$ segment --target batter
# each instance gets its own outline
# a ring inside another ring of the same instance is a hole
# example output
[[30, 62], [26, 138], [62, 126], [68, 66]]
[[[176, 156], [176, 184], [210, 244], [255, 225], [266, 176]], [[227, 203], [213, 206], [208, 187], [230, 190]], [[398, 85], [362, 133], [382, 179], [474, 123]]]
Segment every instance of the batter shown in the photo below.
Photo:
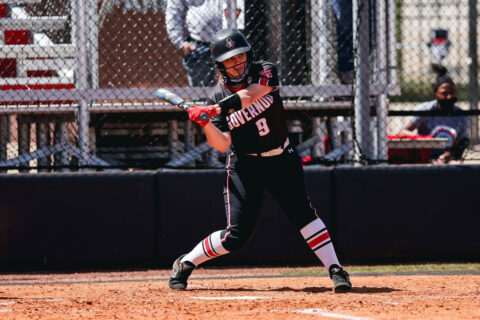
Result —
[[[306, 191], [302, 164], [299, 156], [288, 140], [285, 112], [279, 92], [279, 81], [276, 67], [273, 63], [262, 61], [255, 62], [252, 48], [242, 33], [232, 28], [218, 31], [210, 44], [213, 59], [221, 76], [221, 81], [215, 88], [209, 99], [211, 105], [204, 107], [194, 106], [188, 110], [189, 118], [203, 127], [208, 143], [221, 152], [228, 152], [226, 164], [226, 178], [224, 188], [224, 197], [227, 225], [225, 229], [214, 232], [201, 241], [193, 250], [175, 260], [169, 284], [170, 288], [183, 291], [187, 286], [187, 280], [194, 268], [204, 262], [239, 249], [249, 242], [257, 224], [264, 191], [268, 191], [282, 207], [290, 222], [299, 229], [307, 243], [328, 270], [333, 283], [333, 291], [337, 293], [350, 291], [352, 286], [347, 272], [341, 267], [326, 227], [311, 205]], [[207, 113], [211, 118], [204, 121], [199, 117], [203, 113]]]

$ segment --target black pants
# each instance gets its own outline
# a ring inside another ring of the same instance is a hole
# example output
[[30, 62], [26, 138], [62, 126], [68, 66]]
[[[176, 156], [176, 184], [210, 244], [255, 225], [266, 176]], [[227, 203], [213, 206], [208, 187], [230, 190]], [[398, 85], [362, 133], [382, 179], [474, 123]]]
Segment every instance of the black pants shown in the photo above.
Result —
[[291, 223], [300, 229], [318, 217], [308, 198], [305, 186], [303, 169], [301, 160], [296, 151], [293, 147], [287, 147], [281, 156], [263, 157], [243, 155], [230, 155], [227, 160], [226, 175], [226, 183], [224, 187], [224, 196], [227, 219], [227, 228], [221, 232], [222, 244], [225, 249], [231, 252], [239, 249], [251, 239], [258, 221], [261, 204], [265, 190], [269, 191], [273, 198], [280, 204]]

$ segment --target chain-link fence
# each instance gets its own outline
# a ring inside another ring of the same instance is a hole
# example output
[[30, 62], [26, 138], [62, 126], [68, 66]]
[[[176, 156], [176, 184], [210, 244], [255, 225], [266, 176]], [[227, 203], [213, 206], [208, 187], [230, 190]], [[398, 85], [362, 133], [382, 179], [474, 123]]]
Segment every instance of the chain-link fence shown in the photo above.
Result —
[[[168, 88], [194, 104], [203, 104], [216, 79], [208, 55], [209, 34], [222, 27], [233, 26], [243, 31], [251, 43], [257, 58], [276, 62], [281, 82], [281, 93], [287, 113], [290, 136], [306, 164], [335, 164], [414, 163], [429, 162], [442, 148], [448, 150], [468, 132], [467, 149], [459, 156], [470, 163], [480, 159], [478, 145], [477, 5], [476, 1], [380, 0], [307, 0], [291, 1], [213, 0], [197, 1], [175, 0], [28, 0], [0, 1], [0, 24], [2, 31], [0, 52], [0, 170], [40, 171], [77, 170], [83, 168], [114, 169], [174, 167], [222, 167], [225, 156], [208, 146], [200, 127], [188, 120], [186, 113], [155, 98], [157, 88]], [[459, 110], [437, 112], [434, 101], [429, 109], [416, 110], [419, 104], [435, 99], [432, 88], [439, 70], [446, 70], [455, 84]], [[419, 123], [427, 117], [434, 118], [435, 128], [421, 129]], [[400, 134], [412, 122], [419, 127], [407, 134]], [[468, 126], [464, 130], [457, 127], [458, 123]]]

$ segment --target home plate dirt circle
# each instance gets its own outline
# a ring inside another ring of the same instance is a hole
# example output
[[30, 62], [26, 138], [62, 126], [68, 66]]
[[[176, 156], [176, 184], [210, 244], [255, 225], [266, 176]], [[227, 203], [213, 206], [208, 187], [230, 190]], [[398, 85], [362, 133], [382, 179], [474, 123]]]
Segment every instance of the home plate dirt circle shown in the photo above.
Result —
[[[169, 270], [150, 270], [146, 271], [36, 274], [0, 274], [0, 307], [1, 319], [83, 319], [108, 320], [112, 319], [235, 320], [291, 319], [296, 320], [317, 319], [376, 320], [384, 319], [415, 320], [434, 319], [439, 320], [472, 319], [480, 320], [480, 274], [476, 272], [464, 272], [439, 274], [411, 273], [402, 275], [351, 273], [351, 278], [354, 288], [350, 294], [333, 294], [331, 280], [325, 275], [310, 276], [308, 272], [320, 268], [254, 268], [208, 269], [198, 268], [189, 280], [189, 287], [184, 291], [175, 291], [168, 288]], [[292, 276], [292, 271], [305, 274], [301, 276]]]

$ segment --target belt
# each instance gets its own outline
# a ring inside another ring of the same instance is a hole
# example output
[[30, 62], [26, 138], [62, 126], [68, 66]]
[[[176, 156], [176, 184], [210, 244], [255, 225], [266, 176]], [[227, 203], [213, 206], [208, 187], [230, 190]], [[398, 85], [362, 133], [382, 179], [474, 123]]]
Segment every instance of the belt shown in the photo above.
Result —
[[283, 145], [283, 146], [263, 152], [259, 153], [251, 153], [246, 155], [254, 156], [265, 157], [269, 157], [276, 156], [282, 154], [284, 150], [290, 143], [288, 137]]

